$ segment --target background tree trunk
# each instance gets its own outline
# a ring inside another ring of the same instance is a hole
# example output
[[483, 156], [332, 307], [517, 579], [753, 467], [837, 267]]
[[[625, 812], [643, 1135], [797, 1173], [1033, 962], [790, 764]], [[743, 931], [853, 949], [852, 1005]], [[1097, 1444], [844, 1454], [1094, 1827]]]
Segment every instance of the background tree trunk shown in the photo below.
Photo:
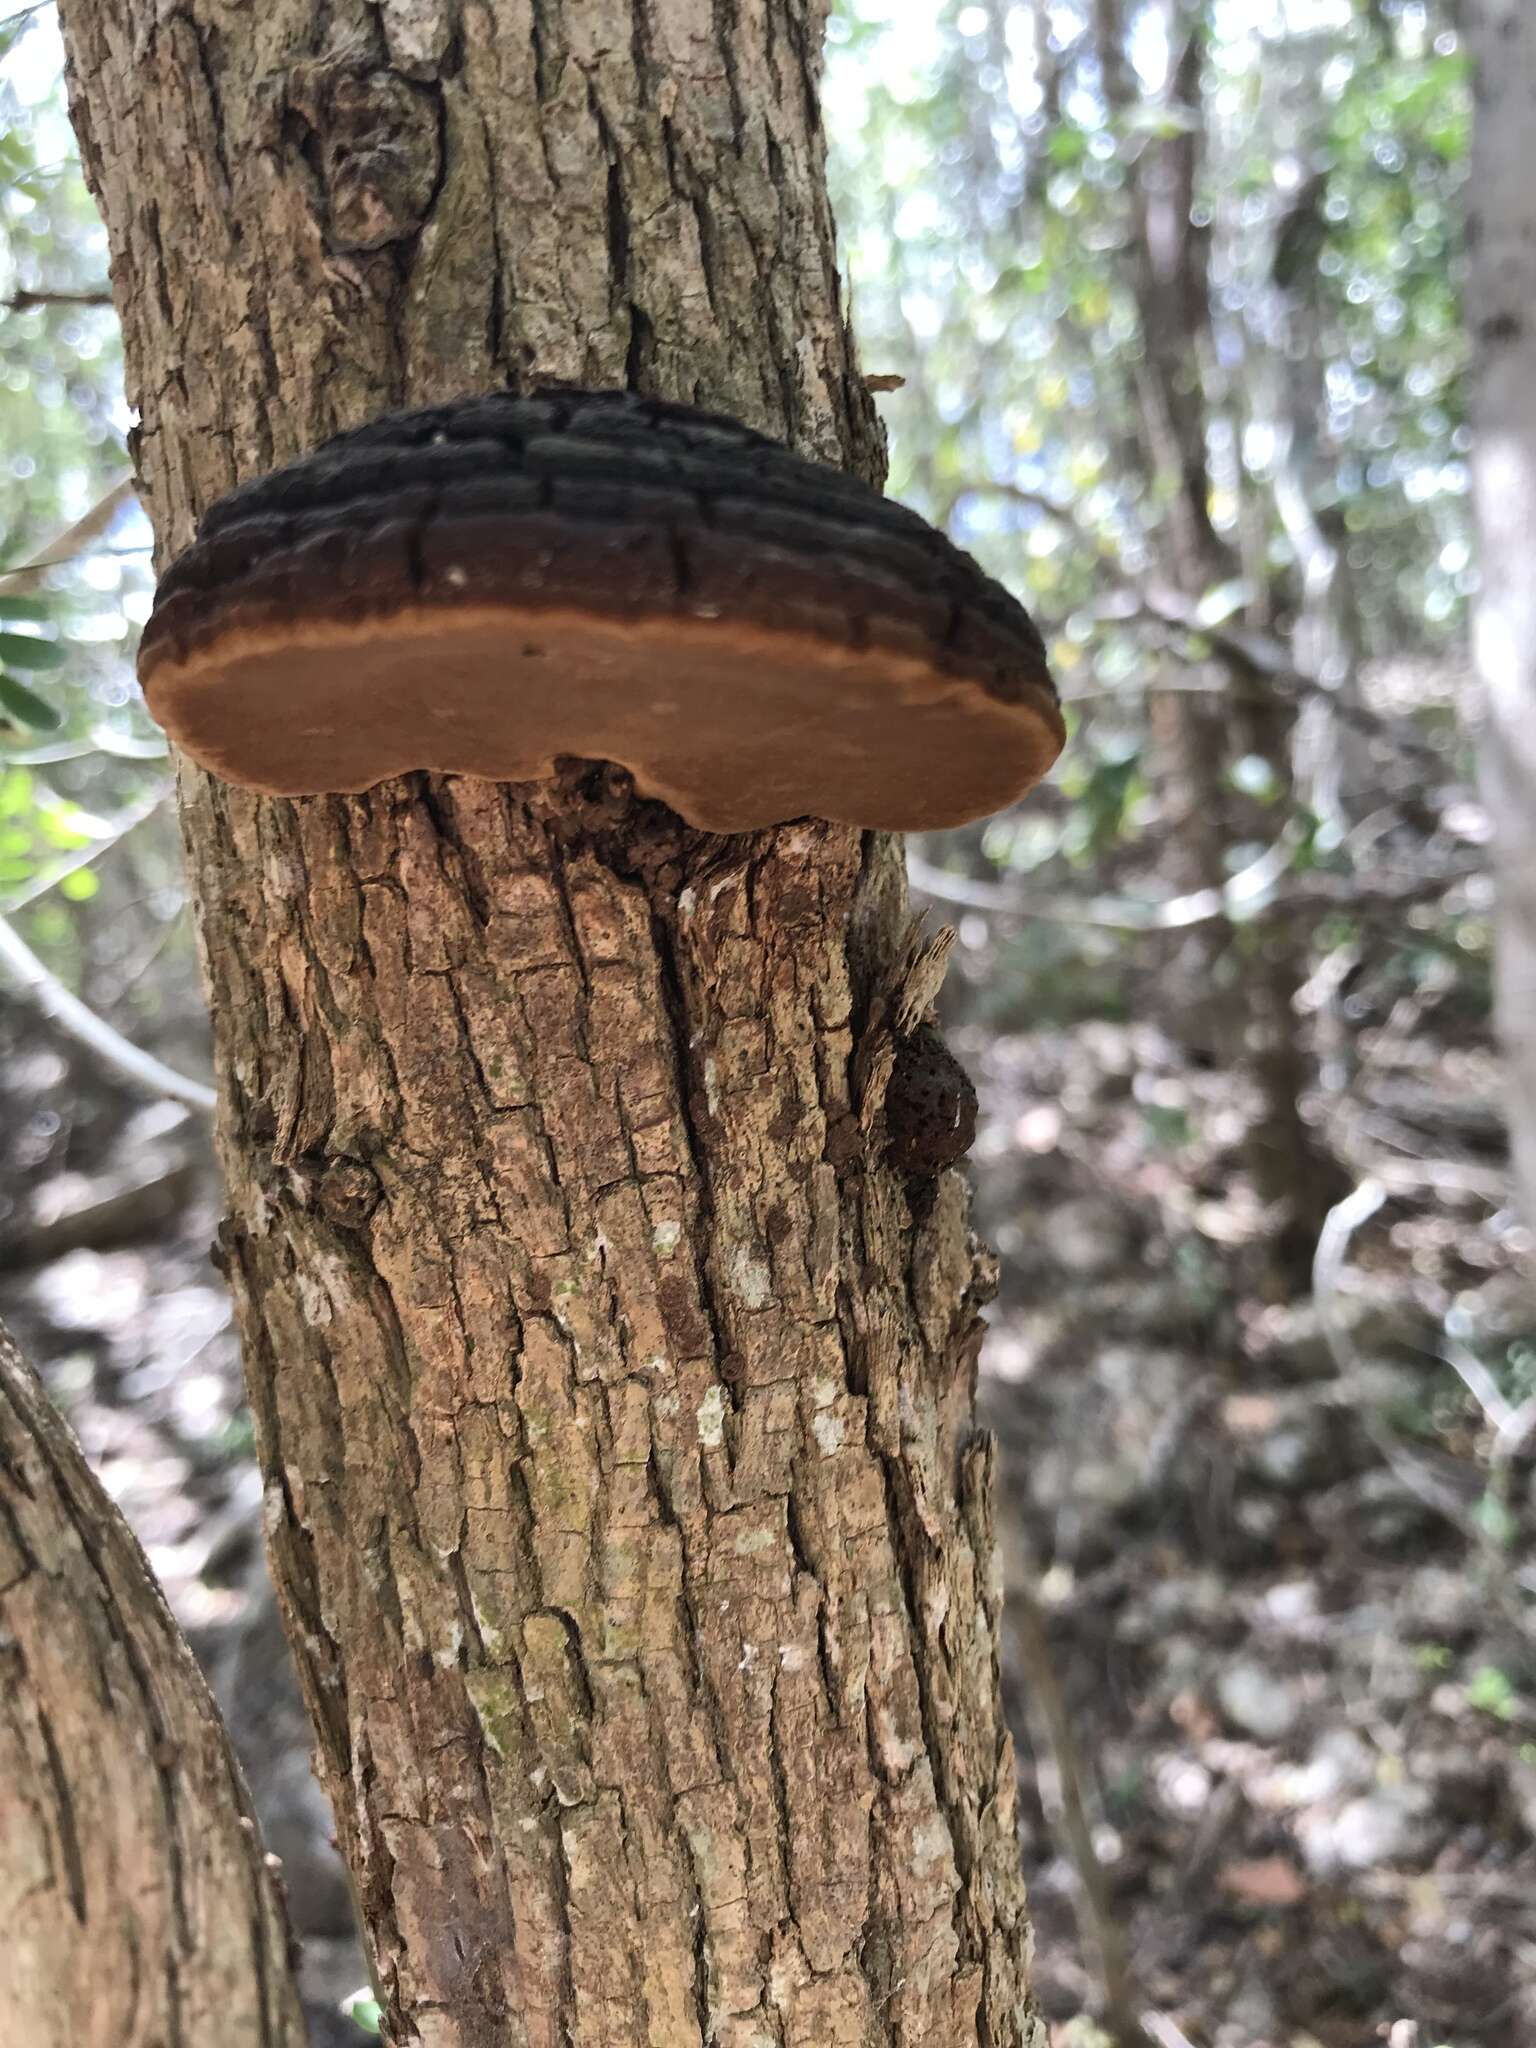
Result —
[[[1206, 366], [1214, 351], [1207, 227], [1198, 220], [1207, 117], [1204, 78], [1210, 33], [1208, 0], [1167, 0], [1166, 24], [1172, 56], [1162, 99], [1177, 123], [1170, 135], [1134, 140], [1133, 118], [1146, 108], [1127, 50], [1128, 20], [1121, 0], [1094, 0], [1093, 21], [1105, 97], [1131, 148], [1131, 233], [1125, 260], [1144, 345], [1137, 381], [1145, 465], [1165, 491], [1164, 546], [1169, 582], [1193, 603], [1242, 575], [1240, 556], [1212, 523]], [[1274, 1219], [1261, 1281], [1277, 1300], [1307, 1285], [1318, 1231], [1330, 1205], [1344, 1191], [1340, 1176], [1301, 1113], [1309, 1068], [1292, 999], [1306, 977], [1305, 934], [1283, 913], [1252, 917], [1241, 931], [1222, 919], [1180, 936], [1169, 1021], [1189, 1042], [1245, 1071], [1255, 1098], [1245, 1153], [1255, 1193]], [[1228, 877], [1224, 858], [1234, 836], [1230, 766], [1245, 753], [1265, 761], [1281, 796], [1275, 815], [1288, 815], [1294, 780], [1294, 710], [1254, 675], [1212, 663], [1218, 688], [1209, 695], [1177, 687], [1155, 693], [1148, 707], [1159, 801], [1175, 856], [1168, 873], [1184, 891], [1219, 888]]]
[[1471, 180], [1469, 319], [1473, 347], [1474, 493], [1479, 529], [1479, 592], [1474, 611], [1474, 655], [1486, 699], [1482, 789], [1494, 825], [1497, 881], [1497, 1010], [1510, 1081], [1505, 1099], [1526, 1223], [1536, 1226], [1536, 588], [1531, 571], [1531, 537], [1536, 528], [1536, 203], [1530, 179], [1530, 131], [1536, 108], [1536, 23], [1520, 0], [1478, 0], [1467, 8], [1466, 27], [1475, 67], [1476, 112]]
[[[215, 1023], [230, 1215], [223, 1234], [267, 1486], [273, 1559], [394, 2040], [447, 2044], [1001, 2047], [1035, 2041], [1014, 1818], [1014, 1765], [998, 1702], [990, 1444], [971, 1423], [978, 1308], [990, 1284], [956, 1175], [917, 1200], [866, 1143], [853, 1075], [897, 979], [910, 932], [897, 845], [813, 822], [733, 841], [696, 834], [598, 768], [534, 789], [413, 776], [351, 800], [263, 802], [183, 770], [182, 814]], [[166, 552], [220, 490], [392, 405], [550, 378], [699, 399], [877, 479], [882, 443], [843, 323], [815, 90], [823, 7], [582, 0], [271, 0], [257, 13], [224, 0], [63, 0], [82, 156], [108, 222], [143, 486]]]
[[6, 1331], [0, 1328], [0, 1925], [0, 2010], [5, 2040], [30, 2048], [165, 2048], [165, 2043], [217, 2041], [270, 2048], [301, 2048], [306, 2033], [289, 1967], [286, 1922], [276, 1879], [261, 1850], [245, 1788], [208, 1690], [125, 1521], [89, 1471], [77, 1443]]

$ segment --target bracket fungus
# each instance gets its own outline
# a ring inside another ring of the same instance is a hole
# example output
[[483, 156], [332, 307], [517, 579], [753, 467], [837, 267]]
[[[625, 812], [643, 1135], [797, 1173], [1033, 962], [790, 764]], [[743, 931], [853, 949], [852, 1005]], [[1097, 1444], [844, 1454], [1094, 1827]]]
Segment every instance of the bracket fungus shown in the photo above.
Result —
[[1023, 795], [1056, 759], [1064, 730], [1040, 635], [1019, 603], [927, 522], [858, 481], [719, 415], [615, 392], [497, 393], [380, 419], [219, 500], [161, 581], [138, 661], [148, 707], [178, 745], [217, 776], [275, 795], [356, 792], [409, 770], [433, 770], [514, 782], [548, 778], [561, 756], [613, 761], [694, 826], [728, 834], [811, 815], [865, 828], [933, 829], [984, 816]]

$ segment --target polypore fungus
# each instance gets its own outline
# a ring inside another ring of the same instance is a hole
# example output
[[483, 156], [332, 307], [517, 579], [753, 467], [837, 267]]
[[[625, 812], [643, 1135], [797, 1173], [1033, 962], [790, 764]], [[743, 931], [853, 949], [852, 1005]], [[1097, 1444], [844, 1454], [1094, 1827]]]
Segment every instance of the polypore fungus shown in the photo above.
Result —
[[954, 825], [1006, 806], [1037, 781], [1058, 754], [1064, 731], [1039, 632], [1016, 600], [921, 518], [851, 478], [719, 416], [617, 392], [491, 395], [382, 419], [220, 499], [161, 582], [138, 662], [150, 711], [191, 757], [227, 780], [278, 795], [359, 791], [411, 769], [520, 781], [550, 777], [559, 756], [611, 760], [695, 826], [735, 833], [809, 814], [866, 828], [922, 829]]

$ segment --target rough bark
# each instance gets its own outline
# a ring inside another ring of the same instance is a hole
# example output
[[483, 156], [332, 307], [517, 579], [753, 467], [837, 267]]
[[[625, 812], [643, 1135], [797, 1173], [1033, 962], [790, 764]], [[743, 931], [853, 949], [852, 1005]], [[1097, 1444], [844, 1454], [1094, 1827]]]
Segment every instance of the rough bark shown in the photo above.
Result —
[[305, 2032], [289, 1967], [286, 1922], [276, 1879], [261, 1851], [244, 1786], [210, 1695], [138, 1546], [7, 1332], [0, 1328], [0, 1926], [0, 2036], [25, 2048], [167, 2048], [167, 2044], [220, 2041], [258, 2048], [301, 2048]]
[[1475, 66], [1476, 111], [1470, 200], [1468, 310], [1474, 356], [1474, 493], [1480, 540], [1479, 591], [1474, 613], [1474, 655], [1485, 699], [1481, 787], [1494, 824], [1498, 903], [1496, 945], [1498, 1019], [1506, 1055], [1508, 1115], [1525, 1220], [1536, 1228], [1536, 587], [1531, 575], [1530, 538], [1536, 527], [1536, 194], [1530, 179], [1530, 131], [1536, 111], [1536, 21], [1521, 0], [1477, 0], [1466, 9], [1466, 26]]
[[[910, 1183], [885, 1160], [875, 1110], [890, 1051], [881, 1037], [910, 935], [895, 845], [816, 823], [737, 840], [691, 832], [600, 767], [538, 789], [414, 776], [353, 800], [263, 801], [184, 773], [182, 815], [214, 1014], [229, 1217], [220, 1239], [240, 1318], [277, 1574], [394, 2041], [563, 2048], [1034, 2042], [1010, 1749], [999, 1711], [990, 1444], [972, 1429], [973, 1364], [989, 1267], [969, 1236], [964, 1182]], [[878, 477], [881, 441], [843, 323], [814, 86], [823, 8], [798, 1], [270, 0], [259, 12], [226, 0], [63, 0], [76, 123], [109, 229], [143, 480], [165, 551], [222, 488], [391, 405], [548, 378], [697, 399]]]

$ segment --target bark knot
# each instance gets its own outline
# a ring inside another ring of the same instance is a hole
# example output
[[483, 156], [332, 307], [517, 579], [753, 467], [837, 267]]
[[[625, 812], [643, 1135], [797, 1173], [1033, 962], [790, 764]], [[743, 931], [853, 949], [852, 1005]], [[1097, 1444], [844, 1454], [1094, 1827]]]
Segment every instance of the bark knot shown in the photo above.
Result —
[[287, 80], [288, 140], [314, 173], [328, 248], [337, 254], [370, 252], [415, 236], [427, 219], [442, 176], [442, 151], [439, 94], [433, 89], [349, 54], [296, 67]]

